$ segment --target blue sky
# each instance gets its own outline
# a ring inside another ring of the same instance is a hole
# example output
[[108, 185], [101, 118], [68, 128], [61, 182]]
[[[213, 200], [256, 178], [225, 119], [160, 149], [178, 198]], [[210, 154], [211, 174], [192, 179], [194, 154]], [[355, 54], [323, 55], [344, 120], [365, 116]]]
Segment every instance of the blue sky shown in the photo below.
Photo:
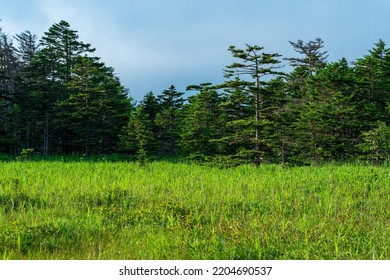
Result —
[[325, 48], [329, 53], [328, 61], [334, 61], [344, 57], [351, 61], [364, 56], [380, 38], [390, 45], [390, 29], [387, 23], [390, 12], [390, 1], [386, 0], [354, 1], [350, 0], [304, 0], [300, 1], [284, 0], [190, 0], [183, 1], [168, 0], [0, 0], [0, 25], [5, 33], [13, 35], [28, 30], [40, 36], [53, 24], [63, 20], [69, 22], [73, 30], [77, 30], [81, 40], [97, 48], [96, 53], [106, 64], [115, 68], [117, 74], [136, 100], [140, 100], [148, 91], [152, 91], [157, 95], [173, 84], [181, 91], [185, 91], [187, 85], [205, 82], [219, 83], [223, 81], [223, 68], [234, 61], [227, 50], [230, 45], [244, 47], [245, 43], [263, 46], [265, 52], [273, 53], [277, 52], [286, 57], [296, 56], [288, 41], [295, 41], [299, 39], [306, 41], [321, 37], [325, 43]]

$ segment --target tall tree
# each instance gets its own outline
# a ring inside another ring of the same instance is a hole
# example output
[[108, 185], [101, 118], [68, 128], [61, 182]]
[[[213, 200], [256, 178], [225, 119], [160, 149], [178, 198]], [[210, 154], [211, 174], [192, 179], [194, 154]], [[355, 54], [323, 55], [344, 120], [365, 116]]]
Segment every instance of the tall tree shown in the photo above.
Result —
[[356, 154], [354, 146], [356, 144], [358, 135], [358, 127], [356, 105], [353, 99], [356, 88], [355, 81], [352, 68], [350, 68], [346, 59], [341, 59], [340, 61], [328, 64], [326, 67], [318, 71], [315, 76], [310, 79], [307, 98], [299, 110], [300, 114], [296, 126], [302, 133], [297, 140], [300, 144], [302, 158], [309, 158], [317, 162], [324, 160], [344, 160], [349, 159]]
[[[215, 140], [222, 148], [222, 154], [229, 156], [233, 156], [240, 153], [239, 160], [247, 161], [249, 157], [252, 161], [253, 148], [255, 144], [255, 131], [253, 128], [253, 113], [255, 109], [253, 102], [253, 97], [249, 89], [250, 82], [242, 81], [239, 77], [235, 77], [235, 79], [227, 81], [223, 84], [224, 90], [222, 101], [219, 106], [222, 113], [220, 117], [223, 124], [223, 133], [220, 139]], [[247, 155], [242, 154], [247, 152]]]
[[261, 127], [263, 103], [264, 87], [268, 82], [263, 79], [267, 76], [273, 76], [283, 74], [275, 70], [280, 68], [278, 59], [281, 55], [276, 53], [270, 54], [261, 51], [265, 48], [258, 46], [252, 46], [247, 44], [245, 49], [239, 49], [234, 46], [230, 46], [229, 49], [233, 57], [239, 59], [239, 61], [228, 66], [225, 72], [225, 77], [230, 78], [234, 76], [244, 76], [246, 75], [250, 77], [252, 81], [248, 85], [248, 89], [252, 96], [252, 100], [255, 109], [254, 116], [254, 128], [255, 134], [254, 157], [253, 161], [256, 165], [260, 165], [260, 151]]
[[312, 40], [306, 43], [302, 40], [298, 40], [295, 42], [289, 41], [295, 51], [304, 56], [300, 58], [285, 58], [289, 61], [291, 66], [296, 67], [301, 67], [306, 70], [309, 75], [311, 76], [317, 71], [322, 68], [326, 66], [326, 60], [328, 56], [326, 51], [321, 51], [325, 44], [321, 38], [316, 38], [314, 41]]
[[390, 125], [390, 119], [387, 111], [387, 107], [390, 102], [390, 49], [386, 47], [385, 41], [379, 40], [373, 49], [369, 51], [369, 54], [360, 59], [357, 60], [355, 64], [355, 73], [357, 81], [357, 88], [355, 98], [358, 104], [359, 116], [361, 124], [361, 129], [364, 131], [370, 130], [376, 126], [376, 122], [380, 121]]
[[66, 130], [64, 130], [69, 120], [63, 118], [63, 111], [69, 110], [63, 106], [57, 108], [58, 105], [69, 97], [68, 84], [71, 80], [72, 70], [81, 55], [85, 55], [94, 51], [89, 44], [84, 44], [78, 40], [78, 36], [76, 31], [70, 29], [70, 25], [66, 21], [62, 21], [51, 26], [40, 41], [41, 48], [34, 56], [26, 72], [28, 72], [27, 76], [34, 79], [30, 85], [35, 93], [42, 96], [41, 100], [44, 104], [37, 107], [43, 110], [38, 113], [43, 117], [43, 154], [47, 155], [49, 150], [62, 152], [62, 147], [66, 141]]
[[55, 120], [53, 118], [56, 112], [55, 107], [60, 100], [59, 96], [64, 90], [64, 85], [55, 78], [55, 70], [53, 66], [53, 62], [50, 58], [45, 50], [40, 50], [33, 58], [31, 62], [23, 71], [23, 78], [26, 84], [26, 93], [28, 94], [29, 108], [34, 116], [36, 128], [34, 128], [35, 132], [41, 134], [41, 141], [42, 145], [34, 145], [35, 147], [42, 146], [36, 149], [41, 152], [45, 156], [49, 154], [50, 146], [50, 140], [53, 139], [52, 132], [55, 128], [53, 124]]
[[21, 148], [29, 148], [33, 145], [34, 139], [33, 132], [36, 126], [34, 119], [35, 118], [34, 111], [34, 102], [40, 102], [35, 100], [33, 94], [28, 85], [34, 82], [28, 78], [26, 74], [26, 71], [32, 62], [39, 49], [38, 36], [28, 31], [26, 31], [14, 36], [18, 44], [17, 45], [16, 52], [18, 59], [20, 70], [21, 81], [20, 86], [20, 90], [16, 97], [16, 101], [22, 114], [20, 114], [20, 127], [18, 128]]
[[133, 110], [134, 104], [133, 100], [129, 93], [128, 89], [124, 88], [118, 77], [114, 73], [114, 69], [110, 67], [105, 66], [102, 73], [104, 77], [100, 85], [100, 86], [104, 92], [103, 97], [100, 101], [100, 113], [99, 117], [101, 122], [101, 134], [99, 135], [100, 153], [111, 153], [116, 151], [119, 149], [120, 141], [119, 137], [123, 128], [128, 124], [130, 112]]
[[104, 90], [99, 86], [104, 77], [103, 64], [98, 62], [91, 58], [87, 57], [80, 57], [79, 62], [75, 64], [72, 70], [72, 77], [68, 84], [69, 93], [69, 97], [59, 103], [59, 110], [63, 105], [66, 109], [62, 111], [62, 116], [69, 121], [62, 129], [66, 128], [71, 133], [72, 139], [70, 145], [75, 148], [78, 147], [85, 154], [98, 153], [97, 148], [99, 139], [98, 135], [100, 115], [100, 103], [103, 98]]
[[189, 155], [206, 155], [208, 156], [220, 153], [221, 151], [218, 146], [219, 146], [215, 140], [221, 138], [224, 124], [222, 124], [221, 119], [222, 114], [220, 104], [222, 100], [220, 94], [214, 89], [210, 83], [206, 83], [195, 86], [196, 85], [187, 87], [187, 90], [194, 90], [199, 92], [197, 94], [189, 98], [185, 111], [182, 124], [180, 146], [183, 153]]
[[68, 84], [69, 93], [69, 97], [60, 103], [58, 108], [63, 107], [67, 109], [62, 110], [62, 117], [68, 121], [65, 127], [61, 128], [68, 130], [69, 145], [73, 152], [78, 151], [88, 155], [93, 153], [112, 152], [118, 143], [117, 135], [119, 134], [120, 130], [128, 122], [129, 106], [129, 100], [123, 93], [124, 89], [112, 74], [112, 69], [107, 67], [96, 58], [84, 57], [79, 57], [77, 64], [73, 65], [71, 80]]
[[90, 46], [92, 45], [79, 41], [79, 37], [77, 31], [71, 30], [68, 22], [61, 20], [60, 22], [51, 26], [41, 39], [40, 43], [43, 49], [47, 50], [46, 53], [50, 54], [50, 57], [55, 60], [56, 71], [58, 76], [57, 77], [65, 83], [69, 82], [71, 78], [71, 70], [77, 61], [77, 58], [82, 55], [94, 52], [96, 50]]
[[177, 91], [173, 85], [168, 89], [163, 91], [162, 94], [157, 97], [161, 106], [161, 111], [157, 114], [156, 119], [156, 124], [159, 130], [158, 139], [161, 144], [161, 154], [166, 155], [173, 156], [178, 153], [178, 143], [180, 135], [180, 130], [181, 110], [184, 102], [183, 93]]
[[161, 147], [161, 142], [158, 136], [159, 134], [159, 128], [156, 122], [157, 117], [161, 112], [161, 105], [156, 97], [152, 92], [148, 92], [143, 99], [140, 104], [143, 110], [144, 115], [148, 118], [149, 126], [151, 127], [152, 137], [150, 141], [148, 141], [148, 145], [147, 152], [150, 155], [156, 155]]
[[129, 121], [127, 126], [124, 130], [124, 135], [122, 135], [122, 149], [131, 155], [135, 155], [141, 164], [144, 164], [153, 153], [155, 149], [154, 143], [153, 126], [149, 114], [145, 110], [143, 106], [138, 106], [135, 111], [131, 113]]
[[16, 51], [19, 57], [19, 60], [23, 66], [25, 66], [29, 64], [32, 60], [32, 59], [39, 49], [39, 46], [38, 39], [37, 35], [33, 34], [29, 31], [26, 31], [16, 35], [15, 38], [16, 39], [18, 43], [18, 47]]
[[8, 152], [16, 152], [17, 132], [18, 127], [17, 124], [19, 117], [15, 111], [18, 111], [16, 100], [20, 85], [19, 72], [19, 65], [11, 37], [0, 30], [0, 120], [0, 144], [2, 144]]

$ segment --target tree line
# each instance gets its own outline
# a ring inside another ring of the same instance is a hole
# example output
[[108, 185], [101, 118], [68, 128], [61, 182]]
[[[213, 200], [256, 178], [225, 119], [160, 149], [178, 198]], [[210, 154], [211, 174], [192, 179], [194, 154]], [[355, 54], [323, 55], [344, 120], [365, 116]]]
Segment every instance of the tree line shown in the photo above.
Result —
[[[322, 39], [318, 38], [308, 42], [300, 40], [290, 43], [298, 57], [284, 59], [279, 53], [267, 53], [262, 46], [246, 45], [242, 48], [234, 46], [229, 47], [233, 62], [224, 69], [225, 82], [221, 84], [205, 83], [187, 86], [187, 91], [194, 93], [187, 98], [172, 85], [157, 96], [150, 92], [145, 95], [142, 101], [136, 104], [114, 73], [114, 69], [105, 65], [99, 58], [93, 56], [95, 49], [79, 40], [76, 31], [72, 30], [67, 22], [62, 21], [51, 26], [39, 41], [37, 36], [27, 31], [12, 37], [0, 31], [0, 152], [18, 154], [24, 149], [31, 149], [44, 155], [55, 154], [104, 154], [121, 153], [144, 162], [151, 158], [184, 156], [194, 160], [230, 164], [253, 163], [280, 163], [305, 164], [313, 162], [362, 160], [377, 163], [390, 162], [390, 50], [381, 39], [366, 55], [350, 64], [345, 58], [329, 63]], [[290, 72], [281, 71], [287, 62], [292, 67]]]

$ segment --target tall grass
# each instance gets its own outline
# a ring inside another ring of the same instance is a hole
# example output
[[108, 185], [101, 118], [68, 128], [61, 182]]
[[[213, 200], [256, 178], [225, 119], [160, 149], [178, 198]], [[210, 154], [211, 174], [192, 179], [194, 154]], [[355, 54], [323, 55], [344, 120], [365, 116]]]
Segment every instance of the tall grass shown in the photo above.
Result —
[[244, 166], [228, 169], [223, 169], [180, 163], [154, 162], [142, 167], [135, 163], [83, 162], [27, 162], [0, 162], [0, 255], [1, 259], [390, 259], [390, 172], [388, 167], [348, 165], [328, 165], [320, 167], [294, 167], [286, 168], [276, 165], [264, 165], [259, 168]]

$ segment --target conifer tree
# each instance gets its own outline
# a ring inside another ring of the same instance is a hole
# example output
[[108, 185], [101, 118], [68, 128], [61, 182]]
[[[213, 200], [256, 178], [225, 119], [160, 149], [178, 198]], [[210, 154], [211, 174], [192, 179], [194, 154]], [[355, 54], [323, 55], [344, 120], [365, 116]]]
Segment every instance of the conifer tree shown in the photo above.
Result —
[[353, 70], [349, 67], [348, 63], [345, 59], [329, 64], [324, 68], [318, 71], [315, 76], [310, 79], [306, 101], [300, 109], [299, 119], [295, 127], [302, 132], [297, 140], [300, 144], [302, 158], [309, 158], [316, 162], [324, 160], [349, 159], [355, 155], [354, 143], [356, 143], [358, 126], [356, 118], [357, 111], [353, 98], [355, 90]]
[[302, 40], [298, 40], [295, 42], [289, 41], [295, 51], [304, 56], [300, 58], [286, 58], [285, 60], [289, 61], [291, 66], [296, 67], [300, 67], [306, 71], [310, 76], [314, 75], [316, 71], [326, 66], [326, 60], [328, 56], [326, 51], [320, 50], [324, 47], [324, 43], [321, 38], [317, 38], [313, 41], [310, 41], [306, 43]]
[[250, 76], [250, 82], [247, 86], [252, 97], [252, 101], [254, 105], [254, 114], [253, 125], [252, 125], [254, 133], [254, 146], [252, 150], [253, 158], [253, 162], [255, 165], [259, 165], [261, 160], [261, 141], [262, 137], [261, 132], [262, 123], [264, 123], [265, 119], [262, 115], [262, 111], [264, 108], [264, 87], [267, 83], [263, 78], [267, 76], [273, 76], [283, 74], [275, 70], [280, 68], [278, 59], [281, 55], [276, 53], [270, 54], [262, 52], [263, 47], [257, 46], [252, 46], [247, 44], [245, 49], [239, 49], [234, 46], [229, 46], [229, 51], [232, 53], [233, 57], [238, 59], [240, 61], [227, 66], [224, 77], [229, 78], [236, 76]]
[[168, 89], [163, 91], [161, 95], [157, 96], [161, 107], [161, 111], [157, 114], [156, 119], [156, 124], [158, 127], [158, 140], [161, 144], [160, 152], [162, 155], [175, 156], [178, 152], [178, 145], [180, 134], [181, 115], [181, 111], [184, 101], [183, 97], [183, 93], [177, 91], [173, 85]]
[[0, 144], [6, 152], [11, 152], [16, 153], [18, 150], [18, 145], [19, 139], [18, 134], [18, 130], [20, 123], [20, 108], [17, 102], [18, 95], [20, 91], [20, 80], [19, 73], [20, 69], [16, 53], [16, 50], [13, 44], [12, 37], [4, 33], [0, 30]]
[[122, 144], [122, 150], [131, 155], [136, 156], [137, 160], [142, 164], [146, 162], [148, 158], [152, 156], [154, 151], [154, 137], [152, 129], [152, 125], [149, 114], [145, 112], [144, 107], [138, 106], [135, 111], [131, 113], [129, 121], [127, 125], [121, 138]]
[[62, 19], [59, 23], [53, 24], [40, 40], [40, 43], [42, 47], [50, 57], [54, 63], [53, 66], [56, 67], [56, 77], [65, 83], [69, 82], [71, 77], [71, 71], [73, 67], [77, 62], [77, 58], [82, 55], [94, 52], [96, 50], [90, 46], [92, 45], [79, 41], [79, 37], [76, 31], [70, 29], [70, 24]]
[[361, 130], [366, 131], [375, 127], [378, 121], [385, 122], [388, 126], [390, 123], [390, 119], [387, 112], [387, 107], [390, 102], [390, 49], [386, 47], [385, 41], [380, 40], [370, 52], [369, 50], [369, 54], [360, 59], [357, 60], [355, 64], [355, 73], [357, 81], [357, 88], [355, 96], [356, 101], [358, 104], [359, 117], [361, 125]]
[[148, 92], [145, 96], [143, 100], [141, 102], [139, 106], [141, 106], [143, 110], [143, 112], [148, 118], [148, 120], [152, 134], [152, 137], [148, 144], [148, 149], [147, 151], [149, 155], [157, 155], [161, 146], [161, 143], [158, 136], [159, 134], [159, 128], [156, 122], [157, 115], [161, 113], [161, 106], [158, 100], [152, 92]]
[[203, 84], [196, 86], [195, 85], [187, 87], [187, 90], [195, 90], [199, 92], [197, 94], [189, 98], [189, 103], [186, 107], [183, 119], [180, 146], [184, 154], [193, 156], [204, 155], [209, 156], [221, 153], [221, 149], [215, 140], [221, 138], [224, 124], [221, 123], [221, 116], [222, 114], [220, 104], [222, 100], [218, 92], [214, 89], [210, 83], [203, 83]]
[[34, 34], [29, 31], [26, 31], [16, 35], [15, 38], [16, 39], [18, 43], [18, 48], [16, 49], [17, 55], [18, 53], [19, 60], [23, 66], [25, 66], [29, 64], [39, 49], [38, 37]]

